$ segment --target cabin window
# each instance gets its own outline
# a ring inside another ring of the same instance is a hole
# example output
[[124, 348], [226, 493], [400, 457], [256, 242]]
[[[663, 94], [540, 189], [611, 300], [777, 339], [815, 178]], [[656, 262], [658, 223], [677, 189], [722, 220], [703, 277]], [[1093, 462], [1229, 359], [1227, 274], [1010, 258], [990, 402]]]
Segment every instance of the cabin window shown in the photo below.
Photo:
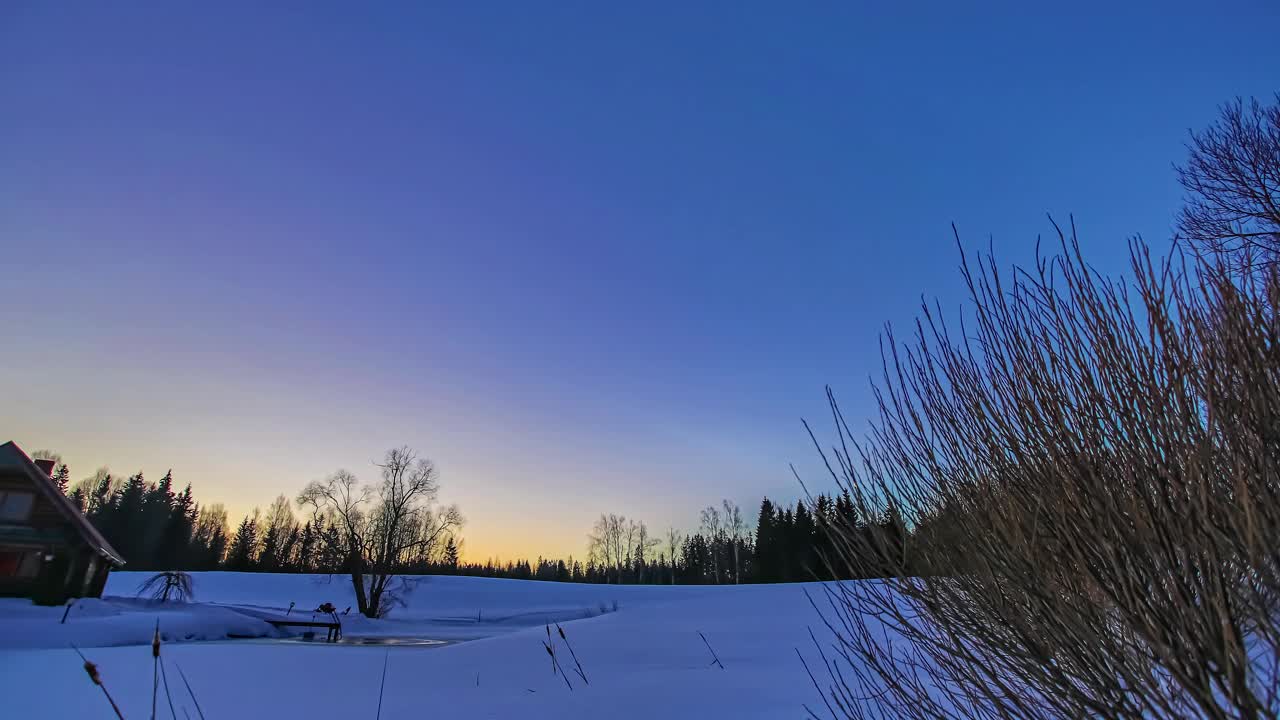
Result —
[[27, 578], [34, 577], [38, 574], [40, 559], [38, 551], [18, 550], [0, 550], [0, 577], [12, 577]]
[[28, 492], [6, 491], [0, 491], [0, 522], [18, 522], [25, 521], [28, 517], [34, 502], [34, 494]]

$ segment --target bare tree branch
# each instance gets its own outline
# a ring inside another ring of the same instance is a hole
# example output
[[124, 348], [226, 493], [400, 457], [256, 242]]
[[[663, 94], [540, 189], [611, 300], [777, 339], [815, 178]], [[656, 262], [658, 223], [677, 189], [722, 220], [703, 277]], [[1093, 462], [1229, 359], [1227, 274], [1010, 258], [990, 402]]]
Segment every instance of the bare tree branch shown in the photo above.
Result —
[[439, 490], [438, 471], [428, 459], [420, 458], [408, 447], [400, 447], [387, 451], [382, 463], [374, 464], [381, 470], [381, 482], [375, 485], [361, 485], [354, 474], [341, 469], [325, 480], [311, 482], [297, 497], [298, 506], [311, 508], [313, 521], [320, 527], [330, 523], [340, 530], [336, 537], [319, 535], [330, 551], [344, 558], [344, 570], [350, 574], [360, 612], [370, 617], [376, 617], [387, 609], [388, 593], [398, 575], [414, 560], [432, 560], [443, 548], [442, 542], [462, 526], [464, 519], [456, 506], [436, 508]]

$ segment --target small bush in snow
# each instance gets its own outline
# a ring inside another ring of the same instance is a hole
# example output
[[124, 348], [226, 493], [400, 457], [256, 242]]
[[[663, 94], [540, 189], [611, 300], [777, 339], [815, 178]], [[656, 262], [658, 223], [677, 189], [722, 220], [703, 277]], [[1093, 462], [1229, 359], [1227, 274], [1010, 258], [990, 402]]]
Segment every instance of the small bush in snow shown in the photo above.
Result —
[[194, 598], [192, 577], [187, 573], [178, 571], [160, 572], [149, 578], [140, 585], [138, 591], [138, 595], [148, 595], [152, 599], [166, 602], [173, 600], [180, 602], [187, 602]]

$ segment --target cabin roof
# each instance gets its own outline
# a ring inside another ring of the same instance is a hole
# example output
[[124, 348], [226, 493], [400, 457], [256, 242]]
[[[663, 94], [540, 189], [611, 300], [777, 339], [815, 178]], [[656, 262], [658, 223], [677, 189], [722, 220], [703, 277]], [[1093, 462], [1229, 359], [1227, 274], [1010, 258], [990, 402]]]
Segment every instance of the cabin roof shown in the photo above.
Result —
[[124, 565], [125, 561], [88, 519], [56, 485], [51, 477], [38, 467], [32, 459], [15, 443], [11, 441], [0, 445], [0, 468], [13, 472], [26, 475], [31, 482], [54, 506], [58, 511], [78, 533], [82, 540], [101, 556], [116, 566]]

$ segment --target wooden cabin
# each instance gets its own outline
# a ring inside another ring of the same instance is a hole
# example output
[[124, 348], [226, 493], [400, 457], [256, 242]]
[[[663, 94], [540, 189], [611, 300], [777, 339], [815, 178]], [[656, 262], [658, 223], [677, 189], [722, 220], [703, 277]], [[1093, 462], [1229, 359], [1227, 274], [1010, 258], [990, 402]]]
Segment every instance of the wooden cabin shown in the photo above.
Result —
[[110, 570], [125, 564], [123, 560], [85, 516], [59, 489], [51, 476], [52, 462], [33, 460], [12, 441], [0, 446], [0, 595], [29, 597], [40, 604], [60, 604], [73, 597], [100, 597]]

